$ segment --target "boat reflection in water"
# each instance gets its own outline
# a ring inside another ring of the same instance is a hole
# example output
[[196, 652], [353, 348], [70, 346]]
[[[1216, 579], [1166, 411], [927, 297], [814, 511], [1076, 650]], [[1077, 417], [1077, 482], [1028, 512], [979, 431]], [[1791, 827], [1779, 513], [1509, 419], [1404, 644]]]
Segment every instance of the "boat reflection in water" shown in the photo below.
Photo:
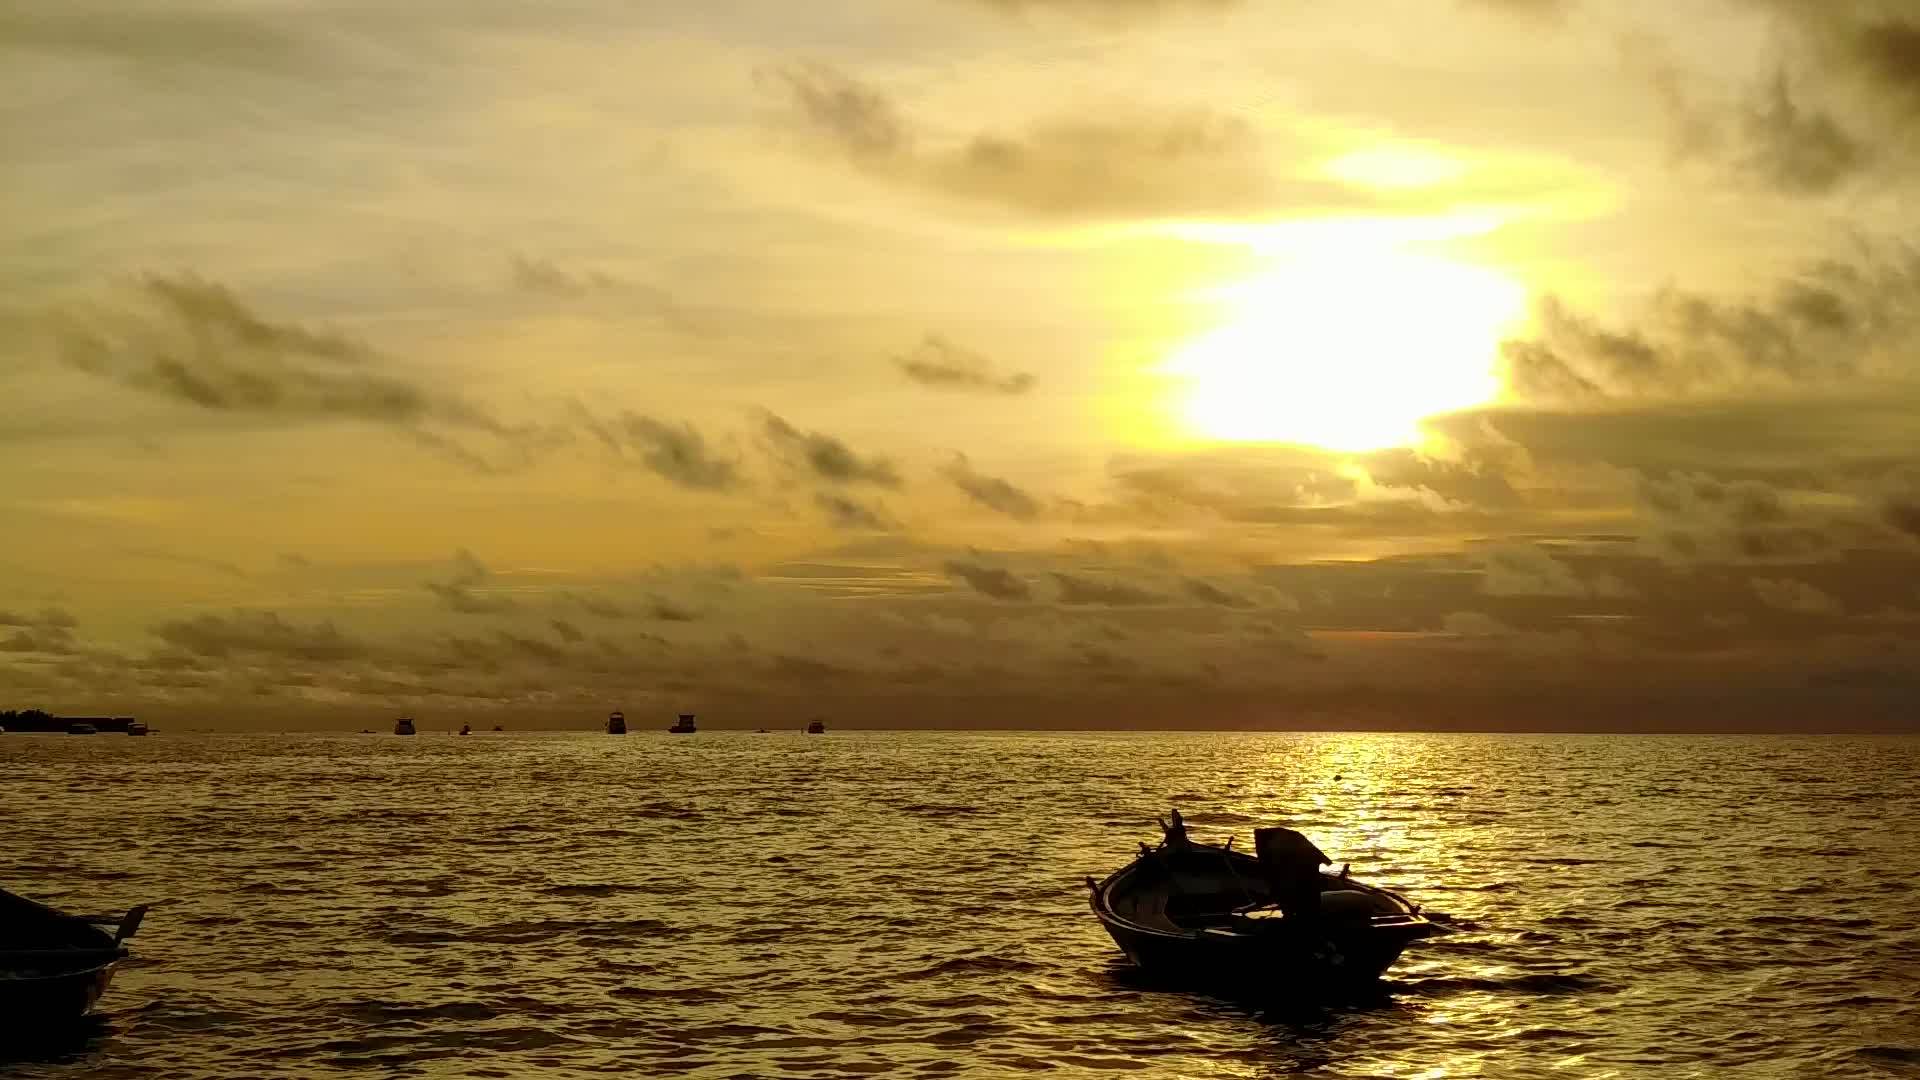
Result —
[[1158, 847], [1142, 846], [1138, 857], [1100, 882], [1088, 877], [1093, 912], [1122, 951], [1145, 971], [1189, 984], [1278, 997], [1314, 997], [1360, 989], [1374, 982], [1412, 942], [1439, 932], [1441, 928], [1398, 894], [1320, 869], [1331, 862], [1305, 836], [1286, 828], [1255, 829], [1256, 855], [1191, 841], [1176, 809]]
[[610, 713], [605, 726], [606, 733], [612, 735], [624, 735], [627, 731], [626, 723], [623, 712], [617, 710]]
[[695, 722], [695, 714], [678, 714], [677, 721], [667, 729], [671, 733], [695, 733], [697, 729]]

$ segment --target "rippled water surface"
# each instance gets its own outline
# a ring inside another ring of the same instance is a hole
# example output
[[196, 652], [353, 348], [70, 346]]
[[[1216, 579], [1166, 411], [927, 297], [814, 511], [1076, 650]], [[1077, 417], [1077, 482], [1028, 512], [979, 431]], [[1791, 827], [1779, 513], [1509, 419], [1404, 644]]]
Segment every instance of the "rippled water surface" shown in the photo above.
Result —
[[[0, 736], [0, 885], [89, 913], [159, 900], [84, 1043], [0, 1053], [0, 1072], [35, 1077], [425, 1077], [1079, 1075], [1121, 1070], [1143, 1077], [1913, 1076], [1920, 1073], [1920, 738], [929, 733], [829, 734], [288, 736]], [[1082, 875], [1114, 869], [1175, 803], [1202, 839], [1287, 822], [1371, 879], [1451, 916], [1459, 931], [1410, 949], [1371, 1004], [1283, 1011], [1154, 987], [1132, 975], [1087, 910]]]

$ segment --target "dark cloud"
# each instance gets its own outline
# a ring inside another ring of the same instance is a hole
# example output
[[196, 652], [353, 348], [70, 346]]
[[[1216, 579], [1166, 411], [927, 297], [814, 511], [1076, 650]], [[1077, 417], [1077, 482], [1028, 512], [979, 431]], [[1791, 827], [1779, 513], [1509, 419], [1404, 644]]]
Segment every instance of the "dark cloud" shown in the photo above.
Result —
[[1120, 21], [1159, 16], [1180, 12], [1203, 13], [1219, 13], [1240, 6], [1243, 0], [968, 0], [974, 4], [1009, 14], [1024, 14], [1032, 12], [1056, 12], [1105, 21]]
[[1272, 184], [1262, 164], [1259, 146], [1249, 125], [1239, 117], [1202, 110], [1164, 111], [1143, 109], [1129, 113], [1051, 121], [1017, 133], [982, 133], [956, 150], [924, 160], [924, 181], [949, 194], [1039, 216], [1064, 218], [1199, 215], [1255, 211], [1272, 202]]
[[960, 579], [977, 592], [996, 599], [1022, 601], [1031, 599], [1032, 591], [1028, 583], [1006, 569], [958, 560], [948, 560], [943, 567], [949, 575]]
[[484, 583], [492, 576], [491, 571], [468, 550], [463, 548], [456, 551], [454, 574], [447, 582], [424, 582], [423, 588], [438, 599], [448, 610], [463, 614], [496, 615], [517, 610], [518, 605], [511, 597], [485, 594], [474, 591], [475, 587]]
[[[63, 655], [75, 653], [77, 649], [74, 636], [68, 628], [41, 623], [26, 626], [0, 638], [0, 651], [5, 653]], [[0, 621], [0, 625], [23, 625]]]
[[1130, 606], [1166, 603], [1167, 598], [1159, 594], [1121, 582], [1101, 580], [1077, 574], [1051, 572], [1057, 588], [1057, 598], [1061, 604], [1077, 605]]
[[1676, 474], [1665, 476], [1642, 476], [1638, 492], [1653, 529], [1650, 539], [1661, 552], [1682, 562], [1801, 562], [1831, 557], [1843, 544], [1832, 520], [1792, 507], [1778, 489], [1757, 481], [1723, 481], [1706, 474]]
[[843, 495], [831, 492], [818, 492], [815, 496], [815, 504], [824, 512], [835, 527], [845, 529], [860, 529], [878, 531], [890, 531], [896, 526], [880, 507], [863, 503]]
[[230, 577], [243, 579], [249, 577], [248, 573], [236, 564], [227, 561], [145, 547], [125, 547], [120, 549], [122, 553], [129, 556], [211, 571]]
[[203, 615], [190, 619], [165, 622], [150, 629], [154, 636], [193, 656], [222, 658], [255, 655], [314, 662], [338, 662], [366, 656], [367, 646], [336, 628], [329, 620], [306, 625], [290, 622], [273, 612], [236, 610], [230, 617]]
[[511, 257], [510, 268], [511, 279], [515, 287], [528, 292], [559, 297], [581, 297], [597, 292], [615, 291], [624, 287], [619, 279], [599, 271], [570, 272], [549, 261], [517, 254]]
[[624, 619], [629, 617], [631, 613], [621, 605], [597, 596], [577, 593], [564, 593], [565, 597], [590, 614], [607, 619]]
[[701, 617], [699, 612], [658, 596], [651, 596], [644, 608], [649, 617], [657, 621], [688, 622], [696, 621]]
[[775, 453], [784, 460], [804, 469], [820, 479], [833, 483], [867, 483], [889, 488], [898, 488], [902, 480], [891, 462], [881, 458], [862, 458], [840, 440], [822, 433], [801, 431], [777, 415], [768, 413], [762, 427]]
[[65, 310], [47, 322], [59, 356], [69, 367], [154, 395], [211, 412], [295, 422], [350, 420], [397, 426], [453, 447], [447, 437], [426, 430], [428, 424], [481, 433], [524, 453], [536, 445], [541, 433], [507, 426], [459, 398], [391, 372], [392, 363], [364, 343], [340, 333], [267, 320], [246, 306], [228, 288], [187, 273], [176, 277], [148, 276], [139, 283], [140, 302], [120, 312]]
[[627, 411], [604, 422], [576, 404], [575, 411], [588, 431], [620, 459], [632, 460], [677, 486], [690, 490], [721, 491], [737, 488], [742, 480], [737, 462], [715, 454], [699, 431], [689, 423], [675, 424]]
[[48, 607], [35, 614], [29, 615], [11, 611], [0, 610], [0, 626], [30, 628], [41, 628], [55, 630], [70, 630], [78, 626], [78, 620], [63, 609]]
[[1905, 372], [1900, 354], [1920, 339], [1920, 254], [1905, 246], [1881, 245], [1856, 263], [1824, 262], [1809, 267], [1760, 298], [1724, 299], [1670, 287], [1656, 293], [1629, 329], [1605, 328], [1549, 296], [1538, 305], [1536, 338], [1505, 343], [1503, 357], [1508, 385], [1517, 395], [1530, 400], [1578, 401], [1614, 397], [1664, 397], [1767, 386], [1792, 386], [1842, 377]]
[[1500, 548], [1488, 554], [1485, 559], [1481, 590], [1490, 596], [1583, 597], [1591, 595], [1592, 589], [1577, 577], [1571, 568], [1536, 546]]
[[1793, 195], [1815, 195], [1828, 192], [1864, 167], [1870, 159], [1865, 147], [1830, 114], [1798, 101], [1784, 69], [1742, 112], [1741, 121], [1747, 144], [1744, 166], [1771, 187]]
[[1256, 606], [1252, 600], [1237, 593], [1231, 592], [1209, 582], [1198, 578], [1188, 578], [1183, 585], [1188, 594], [1204, 603], [1231, 608], [1250, 608]]
[[1019, 520], [1030, 520], [1038, 516], [1041, 510], [1040, 502], [1031, 495], [1003, 479], [982, 474], [973, 469], [965, 455], [956, 455], [955, 459], [941, 469], [942, 474], [977, 503]]
[[571, 623], [560, 619], [552, 619], [549, 624], [555, 632], [562, 640], [572, 644], [585, 640], [585, 635], [580, 629]]
[[1521, 501], [1508, 476], [1494, 461], [1450, 461], [1428, 456], [1407, 448], [1396, 448], [1363, 455], [1361, 460], [1373, 480], [1378, 486], [1428, 491], [1450, 502], [1491, 507], [1512, 506]]
[[1086, 113], [1042, 123], [1019, 132], [981, 132], [948, 147], [920, 148], [900, 110], [884, 93], [830, 67], [814, 65], [775, 71], [770, 79], [786, 94], [806, 124], [861, 167], [881, 176], [958, 198], [1043, 217], [1203, 216], [1254, 211], [1272, 205], [1276, 190], [1251, 127], [1239, 116], [1200, 109], [1139, 109]]
[[1837, 616], [1845, 613], [1843, 608], [1835, 598], [1805, 582], [1797, 579], [1755, 578], [1751, 584], [1757, 596], [1769, 607], [1802, 615], [1823, 616]]
[[937, 336], [928, 335], [912, 353], [896, 359], [896, 363], [907, 376], [917, 382], [934, 387], [1015, 395], [1027, 392], [1035, 384], [1035, 377], [1029, 373], [996, 374], [985, 358]]
[[890, 158], [907, 152], [912, 139], [896, 105], [883, 93], [858, 81], [830, 66], [816, 63], [791, 65], [761, 73], [763, 78], [781, 85], [809, 125], [857, 158]]

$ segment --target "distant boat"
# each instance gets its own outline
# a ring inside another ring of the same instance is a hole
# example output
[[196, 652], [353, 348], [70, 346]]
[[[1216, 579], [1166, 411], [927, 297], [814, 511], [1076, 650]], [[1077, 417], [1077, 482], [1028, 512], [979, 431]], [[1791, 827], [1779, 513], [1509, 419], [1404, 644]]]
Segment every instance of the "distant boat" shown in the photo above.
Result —
[[97, 729], [93, 724], [81, 722], [71, 723], [67, 728], [67, 733], [74, 735], [92, 735], [97, 733]]
[[768, 733], [768, 729], [763, 727], [756, 729], [756, 733]]
[[0, 1031], [27, 1032], [50, 1025], [71, 1022], [86, 1014], [109, 985], [117, 962], [128, 954], [122, 943], [137, 931], [147, 907], [137, 906], [118, 919], [118, 930], [110, 935], [94, 924], [94, 919], [71, 916], [0, 889]]
[[470, 725], [464, 723], [458, 734], [462, 736], [469, 735], [471, 731]]
[[411, 736], [416, 734], [415, 721], [409, 717], [403, 717], [396, 720], [393, 734], [398, 735]]
[[695, 714], [679, 714], [676, 723], [666, 729], [671, 733], [696, 733]]
[[505, 730], [501, 725], [495, 725], [492, 729], [493, 731], [498, 732]]
[[150, 729], [145, 723], [137, 721], [131, 721], [128, 726], [126, 733], [130, 736], [145, 736], [149, 734]]
[[824, 721], [820, 719], [814, 719], [809, 722], [806, 727], [806, 733], [811, 734], [824, 734], [826, 730]]
[[623, 712], [615, 711], [610, 713], [605, 726], [606, 733], [612, 735], [623, 735], [627, 733], [627, 727]]

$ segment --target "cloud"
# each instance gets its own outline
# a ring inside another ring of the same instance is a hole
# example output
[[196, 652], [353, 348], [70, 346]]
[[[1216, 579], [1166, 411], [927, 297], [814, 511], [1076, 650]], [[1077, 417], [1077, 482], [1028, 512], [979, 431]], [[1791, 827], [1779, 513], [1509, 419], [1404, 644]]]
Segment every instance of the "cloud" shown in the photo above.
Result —
[[1159, 594], [1120, 582], [1104, 581], [1076, 574], [1060, 572], [1051, 572], [1058, 590], [1059, 603], [1071, 605], [1133, 606], [1165, 603], [1167, 598]]
[[306, 625], [290, 622], [273, 612], [236, 610], [231, 616], [202, 615], [191, 619], [167, 621], [151, 628], [153, 635], [193, 656], [223, 658], [249, 654], [318, 662], [337, 662], [361, 657], [367, 654], [367, 645], [343, 633], [329, 621]]
[[645, 610], [649, 617], [657, 621], [686, 622], [696, 621], [701, 617], [699, 612], [658, 596], [651, 596], [646, 605]]
[[1248, 598], [1237, 593], [1230, 592], [1202, 579], [1188, 578], [1183, 585], [1189, 595], [1207, 604], [1235, 608], [1250, 608], [1255, 606], [1254, 602]]
[[571, 623], [560, 619], [552, 619], [549, 624], [558, 636], [563, 640], [569, 643], [579, 643], [585, 639], [585, 635], [578, 627]]
[[894, 361], [911, 380], [933, 387], [1014, 395], [1025, 393], [1035, 384], [1035, 377], [1029, 373], [1017, 373], [1001, 376], [992, 371], [990, 363], [978, 354], [962, 348], [938, 336], [928, 335], [915, 350]]
[[1678, 474], [1640, 477], [1638, 494], [1654, 525], [1653, 544], [1679, 561], [1796, 562], [1829, 557], [1841, 544], [1827, 522], [1804, 520], [1774, 487], [1755, 481], [1723, 481], [1705, 474]]
[[1449, 461], [1424, 455], [1406, 447], [1367, 453], [1361, 460], [1374, 483], [1382, 487], [1427, 490], [1449, 502], [1480, 506], [1499, 507], [1516, 505], [1521, 501], [1508, 476], [1491, 461]]
[[1505, 342], [1502, 350], [1506, 381], [1517, 396], [1530, 400], [1574, 402], [1623, 397], [1672, 397], [1718, 391], [1792, 387], [1841, 377], [1890, 375], [1905, 371], [1901, 357], [1920, 337], [1920, 254], [1904, 245], [1877, 245], [1855, 263], [1819, 262], [1789, 277], [1764, 296], [1724, 299], [1674, 288], [1660, 289], [1640, 312], [1634, 326], [1619, 330], [1603, 327], [1550, 296], [1538, 303], [1535, 338]]
[[1807, 615], [1835, 616], [1843, 614], [1844, 610], [1836, 599], [1803, 581], [1792, 579], [1777, 579], [1755, 578], [1751, 583], [1754, 591], [1766, 605], [1780, 610]]
[[726, 491], [738, 487], [742, 481], [737, 462], [713, 453], [702, 434], [689, 423], [675, 424], [627, 411], [608, 421], [601, 421], [576, 402], [575, 411], [582, 424], [610, 450], [625, 461], [632, 454], [644, 468], [685, 489], [700, 491]]
[[[46, 320], [58, 357], [71, 368], [161, 398], [213, 413], [271, 419], [287, 423], [352, 420], [398, 427], [412, 432], [430, 446], [454, 447], [447, 438], [428, 429], [429, 424], [482, 433], [525, 453], [539, 444], [540, 432], [509, 427], [462, 399], [392, 372], [393, 363], [364, 343], [339, 332], [268, 320], [245, 305], [226, 287], [191, 274], [146, 276], [137, 283], [134, 301], [121, 309], [63, 310]], [[479, 459], [463, 451], [467, 465]]]
[[1491, 553], [1485, 558], [1481, 589], [1486, 595], [1502, 597], [1583, 597], [1591, 595], [1592, 589], [1578, 578], [1570, 568], [1536, 546], [1502, 548]]
[[1485, 613], [1473, 611], [1456, 611], [1445, 615], [1441, 620], [1440, 625], [1443, 632], [1466, 638], [1484, 638], [1509, 637], [1517, 634], [1514, 628]]
[[0, 609], [0, 626], [69, 630], [78, 626], [78, 620], [63, 609], [48, 607], [35, 614], [29, 615]]
[[763, 429], [776, 454], [788, 462], [804, 469], [820, 479], [833, 483], [855, 484], [864, 483], [890, 488], [899, 488], [902, 480], [892, 464], [883, 458], [862, 458], [840, 440], [819, 432], [802, 432], [777, 415], [768, 412], [764, 420]]
[[949, 575], [960, 579], [977, 592], [996, 599], [1022, 601], [1030, 599], [1032, 594], [1031, 587], [1026, 582], [1005, 569], [958, 560], [948, 560], [943, 567]]
[[619, 279], [599, 271], [580, 273], [570, 272], [549, 261], [516, 254], [511, 257], [510, 266], [511, 279], [515, 287], [528, 292], [552, 296], [575, 298], [597, 292], [614, 291], [623, 288], [623, 283]]
[[862, 159], [888, 158], [908, 151], [912, 139], [896, 105], [880, 91], [857, 81], [827, 64], [793, 64], [764, 72], [764, 77], [782, 86], [809, 125], [830, 138], [850, 155]]
[[33, 615], [0, 610], [0, 627], [18, 628], [0, 640], [0, 653], [33, 653], [51, 655], [66, 655], [78, 651], [72, 630], [79, 624], [73, 616], [61, 609], [48, 607]]
[[474, 586], [480, 585], [491, 577], [491, 571], [468, 550], [463, 548], [456, 551], [454, 575], [447, 582], [423, 582], [423, 588], [438, 599], [448, 610], [463, 614], [497, 615], [516, 610], [519, 606], [511, 597], [485, 595], [474, 591]]
[[877, 531], [890, 531], [896, 526], [880, 507], [865, 504], [843, 495], [831, 492], [818, 492], [815, 496], [815, 504], [827, 515], [829, 520], [835, 527], [845, 529], [861, 529]]
[[1743, 166], [1775, 189], [1799, 196], [1826, 193], [1863, 168], [1870, 159], [1866, 149], [1827, 112], [1805, 106], [1795, 99], [1787, 74], [1783, 69], [1742, 113], [1742, 128], [1749, 144]]
[[956, 455], [954, 459], [941, 469], [941, 474], [977, 503], [1019, 520], [1030, 520], [1038, 516], [1041, 510], [1039, 500], [1005, 480], [974, 471], [965, 455]]
[[1218, 13], [1240, 6], [1243, 0], [970, 0], [976, 4], [1008, 14], [1025, 14], [1031, 12], [1057, 12], [1106, 21], [1119, 21], [1167, 15], [1177, 12]]
[[1273, 205], [1276, 190], [1251, 127], [1240, 116], [1196, 108], [1109, 109], [1043, 122], [1017, 132], [979, 132], [950, 145], [922, 149], [896, 104], [882, 92], [830, 67], [818, 64], [778, 69], [767, 79], [783, 90], [806, 126], [870, 173], [958, 199], [994, 205], [1023, 214], [1050, 218], [1185, 217], [1252, 212]]

